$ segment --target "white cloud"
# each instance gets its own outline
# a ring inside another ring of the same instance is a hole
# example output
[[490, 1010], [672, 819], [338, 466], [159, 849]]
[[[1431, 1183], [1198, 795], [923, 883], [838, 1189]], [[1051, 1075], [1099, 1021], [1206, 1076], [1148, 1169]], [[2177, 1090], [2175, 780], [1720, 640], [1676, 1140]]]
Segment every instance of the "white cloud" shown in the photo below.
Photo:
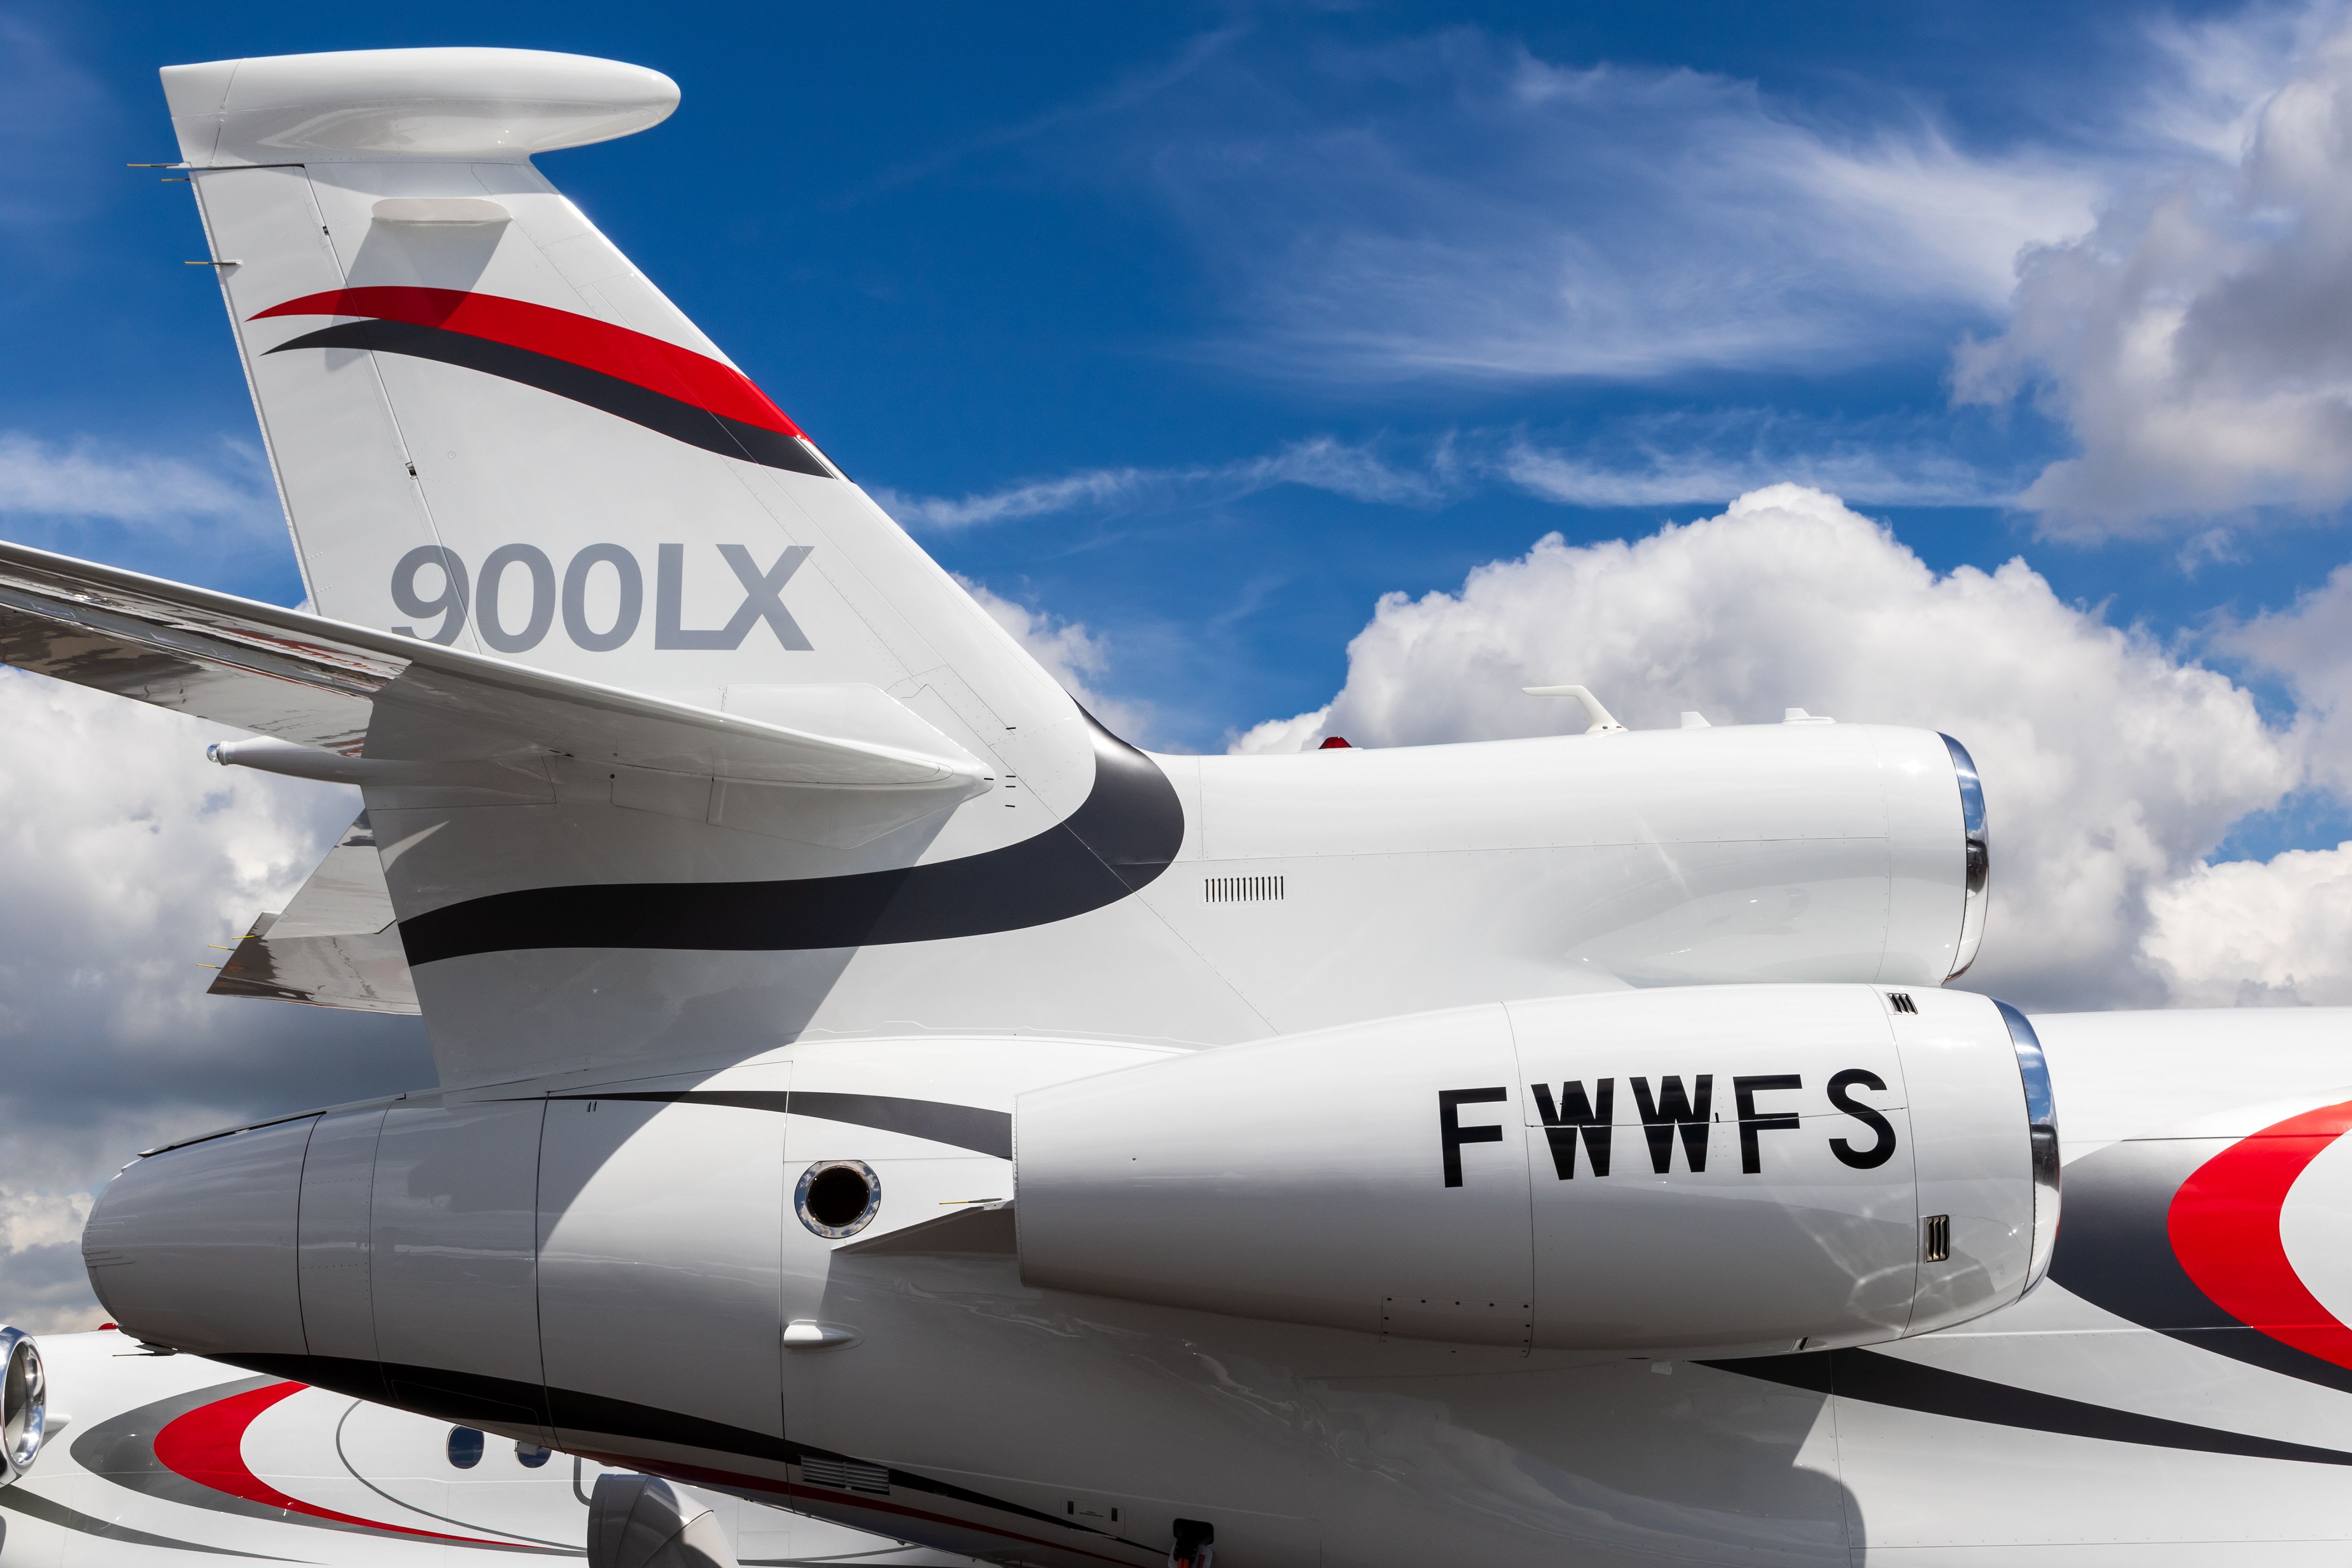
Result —
[[[1865, 444], [1821, 428], [1800, 428], [1768, 442], [1761, 431], [1744, 447], [1694, 431], [1668, 440], [1642, 439], [1634, 451], [1574, 452], [1520, 438], [1505, 447], [1494, 465], [1502, 477], [1530, 494], [1566, 505], [1602, 508], [1718, 502], [1773, 482], [1793, 480], [1864, 503], [1932, 507], [1999, 505], [2006, 499], [2000, 487], [1948, 449], [1914, 443]], [[1791, 445], [1814, 447], [1809, 454], [1787, 455]]]
[[2173, 1000], [2186, 1005], [2352, 1005], [2352, 842], [2326, 850], [2284, 852], [2267, 862], [2243, 861], [2196, 866], [2187, 876], [2149, 890], [2152, 921], [2143, 950], [2167, 981]]
[[280, 515], [258, 456], [237, 448], [228, 453], [235, 473], [208, 468], [179, 459], [113, 451], [89, 441], [58, 446], [20, 432], [0, 432], [0, 514], [66, 519], [106, 519], [136, 525], [173, 527], [207, 521], [215, 534], [221, 520], [240, 520], [273, 530]]
[[[2269, 504], [2323, 510], [2352, 500], [2352, 33], [2299, 38], [2289, 57], [2240, 27], [2177, 35], [2175, 53], [2187, 58], [2201, 46], [2212, 63], [2188, 75], [2195, 104], [2168, 121], [2187, 142], [2159, 175], [2109, 207], [2086, 237], [2034, 250], [2021, 260], [2013, 320], [1998, 338], [1964, 345], [1955, 363], [1955, 392], [1959, 400], [1999, 404], [2027, 391], [2070, 428], [2081, 452], [2048, 467], [2020, 498], [2054, 530], [2090, 537]], [[2273, 73], [2247, 112], [2231, 113], [2265, 72]]]
[[1283, 485], [1304, 486], [1366, 501], [1411, 505], [1433, 505], [1450, 493], [1444, 450], [1423, 467], [1402, 467], [1384, 459], [1370, 447], [1318, 436], [1289, 444], [1275, 453], [1221, 464], [1154, 468], [1130, 467], [1090, 469], [1055, 479], [1031, 481], [958, 498], [914, 496], [879, 486], [872, 492], [877, 502], [908, 529], [943, 531], [1073, 510], [1127, 511], [1229, 501]]
[[0, 1248], [13, 1254], [39, 1247], [77, 1243], [93, 1202], [91, 1194], [36, 1192], [0, 1186]]
[[1132, 704], [1103, 694], [1097, 684], [1108, 668], [1108, 652], [1103, 641], [1080, 623], [1064, 621], [1002, 596], [977, 582], [959, 576], [958, 581], [993, 619], [1015, 638], [1083, 706], [1117, 734], [1139, 744], [1149, 730], [1149, 714]]
[[261, 910], [280, 908], [357, 808], [355, 792], [219, 768], [203, 759], [205, 742], [227, 733], [175, 715], [38, 677], [0, 670], [0, 1048], [8, 1066], [0, 1099], [0, 1319], [28, 1327], [78, 1326], [92, 1309], [75, 1242], [57, 1236], [78, 1205], [141, 1147], [261, 1115], [431, 1083], [421, 1030], [414, 1021], [205, 996], [206, 969]]
[[1422, 376], [1645, 378], [1703, 367], [1802, 366], [1883, 356], [1892, 342], [1930, 343], [1958, 323], [1996, 319], [2010, 291], [2017, 251], [2088, 229], [2100, 179], [2081, 157], [1969, 151], [1931, 122], [1882, 123], [1850, 132], [1807, 121], [1749, 81], [1684, 69], [1555, 65], [1467, 27], [1375, 49], [1321, 48], [1308, 63], [1230, 57], [1203, 67], [1160, 108], [1172, 122], [1148, 167], [1227, 287], [1249, 340], [1232, 351], [1269, 374], [1348, 380]]
[[1230, 754], [1251, 755], [1292, 753], [1319, 744], [1326, 734], [1329, 705], [1284, 720], [1269, 720], [1228, 737], [1227, 750]]
[[1565, 506], [1622, 508], [1720, 502], [1767, 484], [1791, 479], [1865, 503], [1920, 507], [1983, 507], [2005, 504], [2015, 489], [1963, 458], [1914, 419], [1899, 416], [1850, 422], [1748, 409], [1614, 416], [1574, 435], [1537, 435], [1524, 427], [1450, 430], [1414, 456], [1383, 455], [1372, 445], [1321, 435], [1289, 443], [1272, 454], [1185, 468], [1102, 468], [953, 498], [916, 496], [878, 486], [873, 492], [884, 508], [910, 528], [944, 531], [1069, 513], [1118, 514], [1223, 504], [1283, 485], [1313, 488], [1370, 504], [1434, 509], [1500, 486]]
[[2320, 588], [2299, 598], [2291, 607], [2261, 615], [2247, 622], [2221, 624], [2212, 637], [2217, 648], [2284, 679], [2297, 702], [2296, 728], [2306, 748], [2315, 781], [2352, 797], [2352, 566], [2337, 568]]
[[95, 1328], [103, 1314], [89, 1291], [79, 1256], [80, 1231], [94, 1200], [91, 1192], [47, 1192], [0, 1185], [0, 1291], [5, 1292], [0, 1310], [7, 1322], [36, 1333], [74, 1331]]
[[2274, 805], [2302, 777], [2295, 741], [2264, 725], [2251, 697], [2221, 674], [2179, 661], [2149, 638], [2063, 602], [2023, 561], [1937, 575], [1885, 530], [1822, 493], [1786, 484], [1742, 496], [1725, 514], [1630, 541], [1572, 547], [1552, 535], [1520, 558], [1477, 568], [1457, 594], [1385, 597], [1350, 647], [1348, 679], [1325, 713], [1258, 727], [1241, 742], [1261, 750], [1339, 732], [1357, 744], [1391, 745], [1548, 733], [1582, 727], [1581, 714], [1519, 693], [1522, 684], [1583, 682], [1633, 726], [1671, 726], [1686, 708], [1719, 722], [1771, 721], [1791, 705], [1844, 719], [1928, 726], [1960, 736], [1982, 767], [1995, 826], [1994, 905], [1985, 951], [1969, 983], [2037, 1005], [2092, 1005], [2161, 1000], [2166, 980], [2140, 954], [2155, 894], [2191, 876], [2240, 816]]

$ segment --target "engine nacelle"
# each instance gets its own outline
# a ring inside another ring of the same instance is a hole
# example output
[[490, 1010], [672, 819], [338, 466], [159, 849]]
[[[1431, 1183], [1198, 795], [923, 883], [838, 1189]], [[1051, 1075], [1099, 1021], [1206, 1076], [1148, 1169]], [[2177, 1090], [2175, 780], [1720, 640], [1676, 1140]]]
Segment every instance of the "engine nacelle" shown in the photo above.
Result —
[[1715, 987], [1611, 994], [1439, 1012], [1176, 1058], [1034, 1091], [1019, 1100], [1014, 1121], [1018, 1242], [1023, 1279], [1034, 1285], [1265, 1319], [1427, 1340], [1568, 1349], [1736, 1352], [1863, 1344], [1948, 1327], [2017, 1300], [2045, 1268], [2057, 1226], [2057, 1132], [2040, 1049], [2021, 1015], [1969, 993], [1821, 985]]

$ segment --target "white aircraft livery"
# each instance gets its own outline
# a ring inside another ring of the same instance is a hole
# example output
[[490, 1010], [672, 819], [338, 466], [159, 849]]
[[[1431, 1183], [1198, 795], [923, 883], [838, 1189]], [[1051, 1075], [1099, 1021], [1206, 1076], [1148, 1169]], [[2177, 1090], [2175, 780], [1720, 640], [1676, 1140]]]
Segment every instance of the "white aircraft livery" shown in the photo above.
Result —
[[515, 1442], [188, 1356], [158, 1357], [115, 1331], [42, 1337], [37, 1347], [5, 1329], [10, 1357], [5, 1458], [0, 1458], [0, 1568], [99, 1564], [113, 1568], [205, 1557], [395, 1567], [586, 1556], [592, 1568], [686, 1568], [693, 1552], [752, 1568], [834, 1563], [861, 1568], [970, 1568], [971, 1562], [714, 1493], [662, 1489], [649, 1510], [643, 1479]]
[[1253, 758], [1153, 755], [1107, 732], [534, 170], [530, 155], [650, 127], [678, 98], [657, 73], [567, 55], [424, 48], [170, 67], [163, 81], [311, 597], [301, 613], [0, 545], [0, 658], [246, 731], [216, 761], [359, 786], [367, 810], [288, 907], [257, 919], [215, 990], [423, 1015], [438, 1084], [149, 1150], [100, 1196], [83, 1242], [97, 1295], [135, 1340], [331, 1395], [1008, 1564], [1374, 1568], [1430, 1564], [2338, 1564], [2352, 1541], [2352, 1030], [2343, 1011], [2041, 1016], [1949, 987], [1982, 942], [1991, 864], [1985, 787], [1958, 739], [1820, 718], [1633, 733], [1579, 686], [1586, 733], [1532, 741]]

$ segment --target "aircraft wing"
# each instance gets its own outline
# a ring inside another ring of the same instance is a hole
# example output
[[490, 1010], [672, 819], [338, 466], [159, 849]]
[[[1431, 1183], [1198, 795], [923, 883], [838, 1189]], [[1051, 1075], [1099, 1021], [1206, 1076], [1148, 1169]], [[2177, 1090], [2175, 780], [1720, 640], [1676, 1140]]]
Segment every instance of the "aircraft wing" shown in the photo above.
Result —
[[[441, 783], [413, 770], [396, 775], [338, 762], [492, 764], [499, 772], [542, 770], [552, 758], [785, 787], [972, 793], [992, 770], [920, 719], [875, 691], [863, 703], [840, 701], [838, 689], [764, 688], [766, 713], [845, 717], [865, 733], [827, 733], [628, 690], [0, 542], [0, 662], [240, 728], [285, 744], [224, 757], [282, 772], [353, 783]], [[796, 693], [831, 690], [833, 699], [796, 703]]]

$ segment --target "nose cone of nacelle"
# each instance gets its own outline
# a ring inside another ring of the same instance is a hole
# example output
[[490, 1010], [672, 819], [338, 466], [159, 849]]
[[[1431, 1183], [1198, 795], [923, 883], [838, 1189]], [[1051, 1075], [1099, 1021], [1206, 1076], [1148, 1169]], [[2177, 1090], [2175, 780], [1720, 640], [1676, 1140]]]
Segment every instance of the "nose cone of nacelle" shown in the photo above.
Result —
[[316, 1117], [305, 1117], [154, 1152], [121, 1171], [97, 1201], [83, 1237], [83, 1256], [93, 1288], [110, 1315], [125, 1331], [149, 1343], [197, 1353], [236, 1356], [304, 1352], [295, 1247], [303, 1155]]

